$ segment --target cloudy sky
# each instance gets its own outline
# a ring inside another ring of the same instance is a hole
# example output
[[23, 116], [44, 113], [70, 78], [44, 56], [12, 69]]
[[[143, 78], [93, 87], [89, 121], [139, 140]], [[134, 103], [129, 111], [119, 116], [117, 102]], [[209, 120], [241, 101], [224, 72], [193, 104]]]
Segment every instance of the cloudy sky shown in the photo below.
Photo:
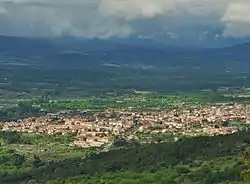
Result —
[[140, 38], [165, 38], [171, 40], [177, 40], [184, 37], [200, 40], [207, 39], [234, 38], [242, 38], [250, 36], [250, 0], [0, 0], [0, 34], [7, 35], [30, 36], [62, 36], [67, 35], [84, 37], [85, 38], [108, 38], [115, 37], [124, 38], [132, 36], [136, 36]]

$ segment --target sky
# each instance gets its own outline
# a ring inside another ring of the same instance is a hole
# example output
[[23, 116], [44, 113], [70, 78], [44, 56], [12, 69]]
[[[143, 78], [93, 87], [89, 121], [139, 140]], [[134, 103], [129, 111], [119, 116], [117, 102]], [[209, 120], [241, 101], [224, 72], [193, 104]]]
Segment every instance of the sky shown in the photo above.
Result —
[[250, 36], [250, 0], [0, 0], [0, 34], [5, 35], [43, 37], [68, 36], [75, 36], [85, 38], [100, 38], [104, 39], [113, 38], [126, 38], [133, 37], [153, 39], [165, 39], [171, 41], [194, 39], [198, 41], [206, 40], [235, 39], [240, 39]]

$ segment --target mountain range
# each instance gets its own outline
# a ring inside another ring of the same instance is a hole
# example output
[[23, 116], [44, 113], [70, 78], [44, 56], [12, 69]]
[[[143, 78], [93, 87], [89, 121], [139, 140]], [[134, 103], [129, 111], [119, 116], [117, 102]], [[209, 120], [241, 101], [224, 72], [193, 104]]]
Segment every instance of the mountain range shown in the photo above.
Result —
[[69, 37], [48, 39], [34, 38], [8, 37], [0, 36], [0, 82], [5, 84], [7, 79], [8, 84], [5, 90], [18, 91], [37, 89], [39, 90], [59, 88], [59, 91], [64, 92], [63, 96], [70, 94], [74, 95], [91, 94], [95, 92], [106, 91], [135, 89], [149, 91], [191, 91], [207, 89], [217, 90], [218, 88], [231, 86], [235, 87], [250, 86], [249, 77], [250, 65], [249, 61], [250, 55], [250, 43], [244, 43], [237, 45], [219, 48], [206, 48], [180, 47], [166, 44], [146, 39], [128, 40], [124, 39], [116, 40], [106, 40], [94, 39], [90, 40], [73, 38]]
[[216, 61], [228, 59], [243, 60], [247, 60], [250, 56], [250, 43], [246, 43], [220, 48], [204, 48], [180, 47], [169, 45], [163, 43], [145, 39], [138, 39], [128, 40], [124, 39], [116, 40], [107, 40], [93, 39], [89, 40], [85, 39], [78, 39], [69, 37], [45, 39], [46, 38], [30, 38], [20, 37], [0, 36], [0, 56], [9, 55], [22, 57], [22, 56], [26, 57], [35, 56], [49, 57], [54, 58], [59, 56], [61, 58], [71, 56], [82, 58], [94, 58], [97, 60], [114, 60], [139, 61], [143, 62], [152, 61], [163, 60], [163, 58], [167, 60], [175, 60], [178, 58], [198, 58], [201, 60], [216, 60]]

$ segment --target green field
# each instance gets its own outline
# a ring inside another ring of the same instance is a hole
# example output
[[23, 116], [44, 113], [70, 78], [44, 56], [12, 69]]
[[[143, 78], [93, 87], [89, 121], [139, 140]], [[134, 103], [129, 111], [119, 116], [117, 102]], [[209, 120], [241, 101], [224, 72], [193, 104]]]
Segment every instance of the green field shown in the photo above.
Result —
[[197, 93], [175, 93], [171, 94], [159, 93], [152, 93], [120, 94], [110, 93], [100, 96], [65, 100], [61, 99], [58, 100], [52, 99], [47, 96], [42, 97], [37, 99], [23, 100], [18, 102], [17, 106], [8, 108], [0, 109], [0, 121], [9, 121], [27, 117], [32, 116], [42, 115], [48, 112], [56, 112], [60, 110], [87, 110], [85, 109], [94, 110], [119, 109], [129, 110], [144, 111], [175, 109], [188, 108], [194, 106], [202, 106], [211, 105], [217, 103], [234, 103], [249, 102], [250, 98], [243, 97], [239, 97], [225, 96], [224, 94], [216, 93], [201, 92]]
[[143, 93], [144, 94], [131, 94], [114, 96], [114, 95], [99, 97], [95, 97], [82, 99], [72, 100], [61, 100], [51, 103], [43, 102], [36, 104], [42, 108], [53, 110], [58, 109], [106, 109], [110, 108], [121, 109], [149, 110], [159, 109], [160, 110], [185, 107], [196, 105], [210, 105], [214, 103], [224, 102], [228, 103], [229, 102], [242, 102], [250, 100], [250, 98], [242, 98], [240, 97], [236, 98], [229, 96], [224, 96], [223, 94], [215, 93], [179, 93], [171, 94], [151, 93], [147, 94]]

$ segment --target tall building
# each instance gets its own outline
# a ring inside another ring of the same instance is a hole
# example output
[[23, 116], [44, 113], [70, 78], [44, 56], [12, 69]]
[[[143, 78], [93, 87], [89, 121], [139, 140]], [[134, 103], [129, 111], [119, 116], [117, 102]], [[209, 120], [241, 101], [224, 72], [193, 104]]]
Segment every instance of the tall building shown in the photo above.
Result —
[[247, 105], [246, 108], [246, 123], [250, 124], [250, 105]]

